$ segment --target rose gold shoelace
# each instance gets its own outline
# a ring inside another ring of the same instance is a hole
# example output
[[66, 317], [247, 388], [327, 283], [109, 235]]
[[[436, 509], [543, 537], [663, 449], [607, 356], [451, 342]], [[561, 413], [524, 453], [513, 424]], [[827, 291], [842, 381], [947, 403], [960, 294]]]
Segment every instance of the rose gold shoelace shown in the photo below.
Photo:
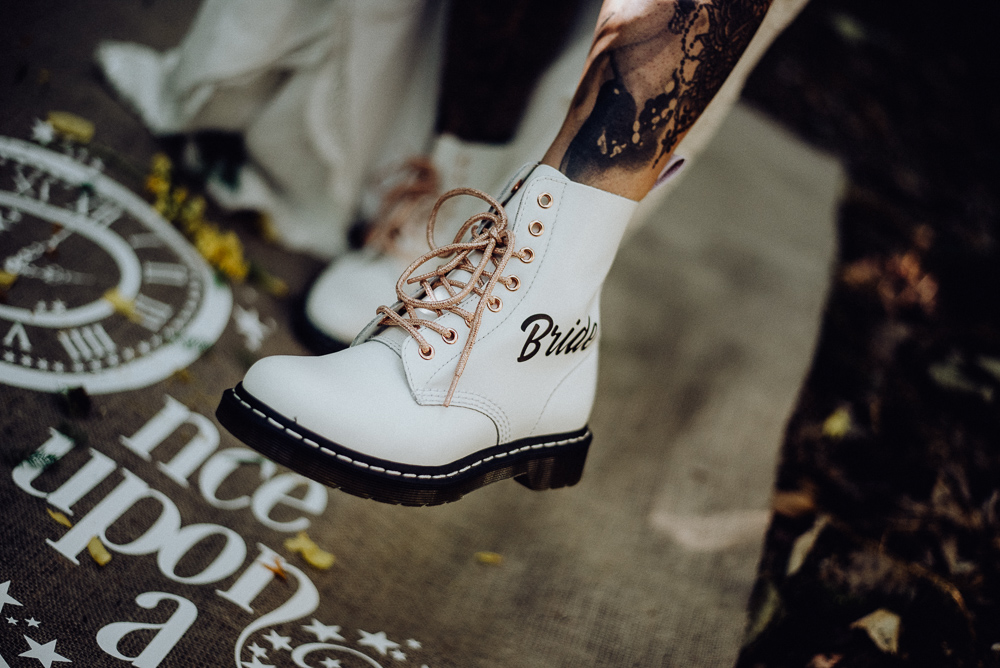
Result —
[[380, 178], [383, 192], [378, 209], [365, 235], [364, 244], [373, 247], [382, 252], [390, 252], [404, 227], [427, 213], [431, 199], [440, 191], [440, 178], [436, 169], [431, 161], [424, 157], [410, 157], [393, 171], [382, 174]]
[[[433, 348], [419, 330], [423, 327], [439, 334], [445, 343], [452, 344], [458, 340], [458, 332], [433, 320], [420, 318], [417, 309], [432, 311], [439, 317], [446, 312], [454, 313], [464, 320], [470, 330], [443, 406], [449, 406], [474, 344], [484, 311], [488, 306], [502, 303], [491, 294], [498, 281], [513, 290], [518, 283], [514, 276], [503, 277], [502, 273], [510, 257], [529, 258], [528, 252], [514, 250], [514, 233], [508, 227], [508, 217], [502, 205], [490, 195], [472, 188], [457, 188], [442, 195], [432, 208], [427, 227], [427, 237], [430, 250], [412, 262], [397, 282], [396, 293], [406, 312], [402, 315], [386, 305], [378, 308], [377, 313], [384, 316], [380, 324], [400, 326], [418, 342], [420, 355], [429, 360], [434, 354]], [[480, 198], [490, 205], [492, 210], [475, 214], [465, 221], [451, 244], [439, 247], [434, 244], [434, 227], [437, 214], [442, 204], [449, 199], [461, 195], [469, 195]], [[417, 269], [434, 258], [451, 259], [430, 272], [414, 276]], [[461, 302], [473, 292], [481, 298], [473, 312], [460, 307]], [[418, 283], [425, 298], [411, 297], [403, 288]], [[469, 280], [463, 281], [450, 274], [455, 271], [464, 271], [470, 274]], [[449, 296], [443, 299], [434, 299], [435, 288], [444, 288]], [[462, 242], [462, 238], [478, 223], [470, 241]], [[474, 263], [469, 256], [476, 253], [482, 254]], [[495, 266], [492, 271], [488, 270], [491, 263]]]

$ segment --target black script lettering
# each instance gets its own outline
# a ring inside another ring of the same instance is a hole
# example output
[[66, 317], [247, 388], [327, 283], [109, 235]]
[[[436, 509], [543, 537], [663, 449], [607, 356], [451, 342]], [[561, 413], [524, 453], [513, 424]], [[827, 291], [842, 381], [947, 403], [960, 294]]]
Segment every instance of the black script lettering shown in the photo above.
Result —
[[[521, 328], [525, 332], [530, 324], [535, 323], [523, 346], [517, 361], [522, 362], [527, 361], [537, 354], [541, 347], [540, 341], [549, 334], [553, 327], [553, 321], [551, 317], [545, 314], [536, 314], [529, 317], [522, 323]], [[539, 334], [540, 325], [536, 322], [540, 320], [546, 321], [546, 327], [543, 333]]]
[[580, 350], [584, 350], [593, 342], [596, 337], [598, 324], [595, 322], [593, 325], [588, 337], [586, 339], [581, 345]]
[[566, 353], [572, 353], [577, 351], [587, 336], [590, 329], [590, 320], [588, 317], [588, 322], [586, 327], [579, 330], [576, 336], [575, 335], [566, 348]]
[[[581, 320], [577, 320], [574, 326], [565, 332], [560, 331], [559, 326], [555, 324], [551, 316], [544, 314], [535, 314], [526, 319], [521, 326], [522, 331], [528, 331], [529, 324], [533, 326], [522, 347], [518, 362], [523, 362], [535, 357], [542, 347], [542, 341], [547, 337], [551, 337], [549, 344], [544, 352], [546, 357], [556, 354], [568, 354], [583, 350], [596, 338], [597, 324], [588, 317], [586, 325], [581, 327]], [[538, 321], [545, 321], [544, 331]]]
[[[553, 341], [546, 353], [547, 357], [551, 353], [558, 354], [565, 352], [571, 352], [566, 347], [566, 345], [575, 330], [575, 326], [567, 332], [566, 332], [561, 341], [559, 341], [557, 346], [557, 341]], [[577, 320], [575, 324], [576, 325], [580, 325], [580, 320]], [[552, 348], [553, 344], [555, 347], [554, 352]]]

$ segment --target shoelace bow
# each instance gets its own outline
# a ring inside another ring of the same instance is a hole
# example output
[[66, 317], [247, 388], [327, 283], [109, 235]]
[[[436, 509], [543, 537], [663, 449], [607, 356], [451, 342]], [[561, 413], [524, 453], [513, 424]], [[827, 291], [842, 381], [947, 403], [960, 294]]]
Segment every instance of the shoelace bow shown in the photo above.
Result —
[[[502, 273], [510, 258], [516, 256], [523, 260], [529, 256], [523, 251], [514, 251], [514, 233], [508, 227], [508, 217], [502, 205], [490, 195], [473, 188], [457, 188], [444, 193], [437, 201], [431, 211], [427, 227], [427, 238], [430, 250], [412, 262], [402, 274], [396, 285], [397, 296], [405, 309], [404, 315], [387, 306], [378, 307], [377, 313], [384, 316], [380, 324], [400, 326], [417, 341], [421, 355], [428, 360], [433, 354], [433, 348], [419, 330], [423, 327], [439, 334], [444, 342], [450, 344], [458, 340], [458, 332], [435, 321], [419, 317], [417, 310], [433, 311], [438, 318], [446, 312], [454, 313], [464, 320], [470, 330], [443, 406], [449, 406], [475, 342], [484, 311], [490, 303], [497, 303], [491, 292], [499, 282], [513, 289], [518, 279], [511, 276], [503, 277]], [[491, 210], [475, 214], [465, 221], [451, 244], [437, 247], [434, 242], [434, 227], [437, 214], [442, 204], [449, 199], [461, 195], [469, 195], [480, 198], [490, 205]], [[417, 269], [434, 258], [448, 258], [455, 256], [430, 272], [414, 276]], [[474, 312], [461, 308], [460, 303], [473, 293], [480, 297]], [[403, 288], [419, 283], [424, 298], [410, 296]], [[464, 281], [448, 275], [457, 270], [469, 273], [470, 277]], [[449, 296], [443, 299], [435, 299], [435, 288], [443, 288]], [[462, 238], [478, 223], [470, 241], [462, 242]], [[475, 263], [469, 257], [476, 253], [482, 254]], [[494, 270], [488, 270], [492, 262]]]

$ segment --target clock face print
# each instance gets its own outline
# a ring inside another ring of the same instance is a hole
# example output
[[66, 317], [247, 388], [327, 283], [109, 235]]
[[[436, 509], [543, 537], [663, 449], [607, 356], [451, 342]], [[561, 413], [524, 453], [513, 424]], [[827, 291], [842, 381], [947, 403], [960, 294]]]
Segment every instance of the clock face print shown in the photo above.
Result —
[[219, 337], [230, 317], [232, 295], [190, 243], [143, 200], [103, 174], [98, 159], [87, 163], [16, 139], [0, 137], [0, 338], [0, 382], [29, 389], [54, 392], [81, 385], [92, 395], [145, 387], [190, 364]]

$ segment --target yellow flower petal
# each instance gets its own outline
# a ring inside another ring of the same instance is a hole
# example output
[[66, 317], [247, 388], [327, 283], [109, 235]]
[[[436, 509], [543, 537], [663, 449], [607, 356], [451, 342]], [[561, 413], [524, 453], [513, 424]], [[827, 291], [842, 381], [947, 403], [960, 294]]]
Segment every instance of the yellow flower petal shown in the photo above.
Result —
[[335, 556], [319, 547], [305, 532], [299, 532], [295, 538], [286, 539], [284, 545], [289, 551], [299, 553], [310, 566], [320, 570], [325, 570], [330, 568], [335, 562]]
[[97, 536], [92, 537], [88, 543], [87, 548], [90, 555], [98, 565], [103, 567], [112, 560], [112, 555], [108, 551]]
[[55, 511], [51, 509], [47, 508], [47, 513], [57, 522], [65, 527], [72, 528], [72, 524], [65, 514], [61, 512]]
[[56, 132], [68, 138], [83, 143], [89, 143], [95, 134], [95, 125], [90, 121], [77, 115], [68, 112], [54, 111], [50, 111], [47, 117], [48, 122], [52, 125]]
[[117, 288], [112, 288], [103, 295], [104, 299], [111, 303], [115, 311], [123, 315], [131, 321], [136, 323], [141, 322], [142, 319], [135, 306], [134, 301], [126, 298], [120, 294]]
[[498, 566], [502, 564], [503, 559], [502, 555], [494, 552], [485, 551], [475, 552], [475, 559], [481, 564], [493, 566]]

